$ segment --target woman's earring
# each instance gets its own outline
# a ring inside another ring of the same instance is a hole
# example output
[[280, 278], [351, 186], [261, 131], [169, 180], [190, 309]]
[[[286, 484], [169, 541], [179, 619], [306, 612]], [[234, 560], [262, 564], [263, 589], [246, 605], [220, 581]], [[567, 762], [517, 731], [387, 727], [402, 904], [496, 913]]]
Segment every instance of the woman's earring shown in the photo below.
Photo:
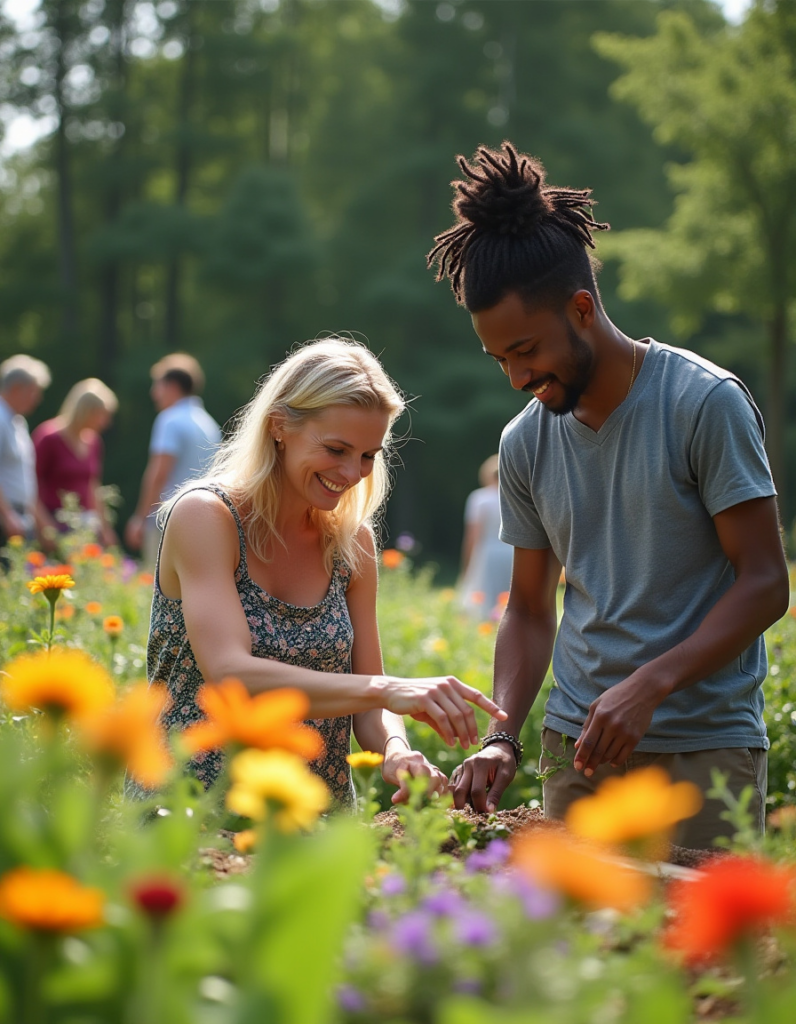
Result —
[[278, 450], [284, 449], [284, 445], [283, 440], [280, 436], [280, 438], [274, 438], [275, 444]]

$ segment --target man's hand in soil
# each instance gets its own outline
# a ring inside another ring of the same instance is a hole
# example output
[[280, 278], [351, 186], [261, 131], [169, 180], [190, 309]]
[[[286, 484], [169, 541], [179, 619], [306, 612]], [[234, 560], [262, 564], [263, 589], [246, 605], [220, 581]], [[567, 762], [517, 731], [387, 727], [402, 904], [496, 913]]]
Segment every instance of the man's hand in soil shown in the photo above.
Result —
[[632, 676], [608, 689], [590, 705], [589, 711], [580, 736], [575, 742], [576, 753], [574, 763], [575, 769], [590, 777], [601, 764], [608, 763], [615, 767], [625, 762], [649, 728], [653, 714], [662, 698], [648, 681], [642, 681], [635, 672]]
[[450, 783], [450, 789], [453, 795], [455, 808], [462, 809], [469, 802], [476, 811], [492, 813], [496, 811], [502, 795], [516, 774], [516, 758], [512, 746], [505, 742], [495, 742], [468, 758], [452, 772]]

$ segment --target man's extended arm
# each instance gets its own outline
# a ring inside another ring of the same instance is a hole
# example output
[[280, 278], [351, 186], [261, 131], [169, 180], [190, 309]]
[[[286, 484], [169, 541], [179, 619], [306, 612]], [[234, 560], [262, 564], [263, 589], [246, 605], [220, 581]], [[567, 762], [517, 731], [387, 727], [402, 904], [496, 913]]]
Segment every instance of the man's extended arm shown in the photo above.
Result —
[[[493, 699], [509, 716], [504, 722], [492, 722], [489, 732], [504, 731], [518, 738], [530, 709], [540, 690], [550, 662], [557, 627], [556, 592], [561, 566], [551, 549], [532, 550], [515, 548], [512, 580], [509, 600], [499, 628], [496, 643]], [[455, 807], [462, 808], [468, 800], [477, 811], [495, 811], [503, 793], [516, 773], [516, 761], [513, 747], [508, 742], [500, 741], [491, 744], [465, 761], [452, 780]]]
[[735, 572], [735, 581], [716, 603], [690, 637], [632, 673], [628, 678], [607, 690], [592, 703], [582, 731], [575, 745], [577, 749], [575, 767], [589, 775], [602, 763], [623, 764], [649, 727], [654, 711], [669, 694], [686, 688], [714, 673], [739, 656], [750, 644], [787, 611], [789, 599], [788, 573], [780, 535], [775, 498], [767, 497], [743, 502], [718, 513], [713, 519], [721, 546]]

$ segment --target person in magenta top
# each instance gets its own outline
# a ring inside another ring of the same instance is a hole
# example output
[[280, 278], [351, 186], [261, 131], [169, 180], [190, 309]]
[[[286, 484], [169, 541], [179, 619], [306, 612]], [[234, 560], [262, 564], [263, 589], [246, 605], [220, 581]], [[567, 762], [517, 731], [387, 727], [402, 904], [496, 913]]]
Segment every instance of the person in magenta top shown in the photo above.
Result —
[[119, 542], [107, 519], [104, 505], [98, 493], [101, 484], [104, 450], [101, 434], [109, 425], [118, 405], [117, 397], [104, 383], [95, 378], [89, 378], [74, 385], [65, 398], [58, 416], [39, 425], [32, 434], [36, 455], [36, 469], [42, 517], [49, 519], [51, 525], [63, 532], [65, 525], [57, 521], [55, 513], [63, 507], [63, 497], [67, 492], [76, 495], [86, 525], [96, 530], [99, 540], [107, 546]]

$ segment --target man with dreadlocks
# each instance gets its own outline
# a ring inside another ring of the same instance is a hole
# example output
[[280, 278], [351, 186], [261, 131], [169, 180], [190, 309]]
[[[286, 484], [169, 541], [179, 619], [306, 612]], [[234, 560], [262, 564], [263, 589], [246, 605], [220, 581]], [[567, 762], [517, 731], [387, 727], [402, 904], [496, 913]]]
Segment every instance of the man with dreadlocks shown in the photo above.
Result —
[[[438, 236], [428, 264], [438, 264], [438, 281], [449, 276], [456, 299], [468, 310], [485, 353], [497, 362], [513, 386], [532, 395], [529, 405], [504, 428], [500, 450], [501, 538], [514, 547], [513, 585], [496, 643], [494, 699], [510, 717], [492, 725], [479, 750], [454, 771], [451, 782], [457, 808], [469, 801], [480, 811], [495, 809], [521, 758], [520, 732], [552, 658], [555, 684], [546, 703], [542, 744], [545, 814], [561, 819], [572, 800], [591, 794], [602, 779], [653, 763], [675, 778], [692, 780], [706, 795], [714, 767], [726, 773], [733, 794], [752, 786], [751, 811], [763, 828], [768, 741], [762, 715], [766, 656], [762, 633], [788, 609], [788, 576], [780, 538], [774, 487], [763, 445], [763, 421], [746, 387], [731, 373], [691, 353], [655, 341], [630, 339], [608, 319], [595, 280], [593, 232], [609, 227], [593, 220], [591, 191], [549, 187], [542, 164], [505, 142], [499, 152], [480, 147], [473, 161], [457, 158], [465, 179], [454, 182], [456, 225]], [[680, 845], [706, 849], [731, 828], [721, 817], [723, 802], [705, 797], [703, 808], [674, 838]], [[567, 575], [563, 615], [557, 631], [555, 594], [562, 564]]]

